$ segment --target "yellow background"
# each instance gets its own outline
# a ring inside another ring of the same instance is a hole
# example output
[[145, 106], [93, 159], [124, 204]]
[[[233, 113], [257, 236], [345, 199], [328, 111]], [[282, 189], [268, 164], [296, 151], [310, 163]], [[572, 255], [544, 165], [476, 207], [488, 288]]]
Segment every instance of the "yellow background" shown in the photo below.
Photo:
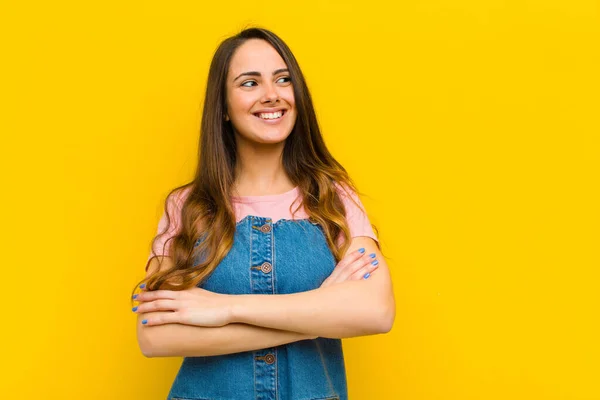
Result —
[[599, 298], [599, 137], [600, 6], [597, 1], [573, 0], [486, 1], [472, 0], [391, 1], [215, 2], [32, 2], [12, 0], [0, 3], [0, 54], [2, 209], [2, 362], [0, 397], [26, 399], [164, 399], [181, 360], [177, 359], [145, 359], [137, 347], [129, 292], [140, 278], [166, 193], [193, 176], [201, 105], [209, 63], [219, 41], [249, 24], [271, 28], [290, 45], [305, 72], [328, 146], [356, 180], [373, 223], [377, 224], [395, 283], [397, 319], [389, 335], [344, 340], [351, 399], [459, 400], [482, 399], [600, 399]]

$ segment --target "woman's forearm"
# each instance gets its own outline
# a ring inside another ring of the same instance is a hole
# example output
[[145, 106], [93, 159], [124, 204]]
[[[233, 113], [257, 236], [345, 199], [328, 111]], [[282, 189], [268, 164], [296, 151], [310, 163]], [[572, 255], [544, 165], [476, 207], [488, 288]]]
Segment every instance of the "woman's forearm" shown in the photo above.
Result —
[[209, 327], [201, 327], [178, 324], [169, 324], [154, 326], [145, 326], [140, 322], [155, 312], [138, 315], [137, 326], [138, 343], [143, 354], [148, 357], [176, 357], [213, 356], [262, 349], [281, 345], [302, 340], [313, 339], [315, 336], [294, 332], [273, 329], [237, 323], [215, 328]]
[[369, 280], [343, 282], [335, 285], [299, 293], [280, 295], [240, 295], [234, 297], [231, 312], [232, 322], [249, 324], [268, 328], [286, 330], [330, 338], [343, 338], [389, 332], [392, 326], [395, 315], [395, 305], [391, 284], [381, 271], [376, 271]]

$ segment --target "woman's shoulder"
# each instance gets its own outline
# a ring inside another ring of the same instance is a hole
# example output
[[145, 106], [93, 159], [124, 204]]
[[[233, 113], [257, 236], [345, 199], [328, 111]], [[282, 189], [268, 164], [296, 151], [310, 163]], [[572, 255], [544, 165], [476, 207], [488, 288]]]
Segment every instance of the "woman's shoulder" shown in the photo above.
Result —
[[336, 183], [336, 189], [340, 197], [345, 209], [346, 217], [350, 231], [351, 237], [365, 236], [373, 238], [376, 241], [378, 241], [365, 208], [361, 201], [358, 193], [354, 187], [345, 183]]
[[184, 203], [188, 197], [192, 190], [192, 185], [186, 185], [172, 190], [167, 197], [167, 207], [169, 211], [177, 209], [181, 209]]
[[360, 200], [359, 194], [354, 186], [344, 182], [335, 182], [334, 186], [341, 200], [346, 208], [348, 209], [348, 207], [353, 208], [355, 207], [362, 208], [362, 204]]

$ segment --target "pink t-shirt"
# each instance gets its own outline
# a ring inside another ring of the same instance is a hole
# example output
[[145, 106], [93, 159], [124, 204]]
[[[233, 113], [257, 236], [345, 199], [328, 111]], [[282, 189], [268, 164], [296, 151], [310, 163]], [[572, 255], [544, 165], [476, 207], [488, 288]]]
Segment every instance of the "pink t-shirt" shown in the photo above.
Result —
[[[249, 215], [271, 218], [274, 223], [281, 219], [296, 220], [309, 218], [303, 206], [296, 210], [301, 201], [298, 186], [289, 191], [281, 194], [261, 196], [249, 196], [231, 197], [237, 222]], [[352, 192], [350, 196], [358, 203], [359, 207], [350, 199], [348, 194], [338, 186], [338, 191], [346, 210], [346, 217], [349, 227], [351, 238], [362, 236], [370, 237], [376, 241], [378, 240], [375, 234], [362, 204], [356, 193]], [[161, 235], [154, 244], [155, 255], [169, 255], [170, 241], [163, 253], [163, 247], [167, 239], [175, 235], [178, 231], [180, 226], [181, 208], [191, 187], [182, 190], [177, 199], [170, 197], [167, 206], [172, 221], [168, 231]], [[161, 233], [167, 225], [167, 218], [164, 212], [158, 224], [157, 235]], [[150, 260], [153, 256], [152, 251], [147, 259]], [[293, 215], [290, 211], [295, 211]]]

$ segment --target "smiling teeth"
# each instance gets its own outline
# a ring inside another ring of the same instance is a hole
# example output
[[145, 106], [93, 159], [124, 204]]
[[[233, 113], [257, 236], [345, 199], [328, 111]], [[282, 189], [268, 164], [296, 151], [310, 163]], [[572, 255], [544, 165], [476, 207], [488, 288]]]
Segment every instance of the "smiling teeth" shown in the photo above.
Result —
[[275, 119], [280, 118], [283, 114], [282, 110], [278, 112], [272, 113], [260, 113], [259, 116], [260, 118], [265, 119]]

